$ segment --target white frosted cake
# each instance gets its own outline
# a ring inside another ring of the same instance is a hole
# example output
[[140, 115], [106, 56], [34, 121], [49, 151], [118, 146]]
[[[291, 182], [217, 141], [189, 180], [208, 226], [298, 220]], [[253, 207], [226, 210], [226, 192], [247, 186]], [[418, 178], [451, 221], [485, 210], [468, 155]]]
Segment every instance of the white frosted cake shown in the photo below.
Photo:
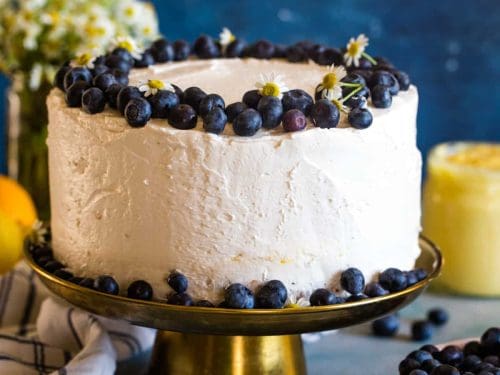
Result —
[[[112, 275], [124, 291], [133, 280], [144, 279], [152, 285], [155, 299], [164, 299], [172, 290], [164, 279], [175, 269], [188, 277], [190, 294], [193, 298], [221, 302], [225, 286], [240, 282], [253, 290], [265, 281], [276, 279], [283, 281], [291, 298], [307, 297], [317, 288], [339, 289], [340, 272], [349, 267], [359, 268], [369, 281], [388, 266], [410, 270], [419, 254], [421, 157], [416, 145], [417, 89], [412, 86], [393, 97], [391, 108], [381, 109], [368, 105], [374, 121], [368, 129], [355, 129], [342, 117], [338, 128], [317, 128], [309, 121], [306, 130], [296, 132], [262, 129], [249, 138], [235, 135], [229, 123], [220, 135], [204, 132], [201, 117], [196, 128], [189, 130], [175, 129], [165, 119], [153, 118], [142, 128], [132, 128], [117, 110], [107, 108], [97, 116], [86, 113], [80, 108], [68, 108], [62, 90], [54, 89], [48, 98], [49, 122], [48, 138], [51, 197], [51, 221], [54, 255], [74, 273], [83, 277]], [[216, 59], [164, 63], [130, 71], [130, 85], [137, 86], [146, 79], [167, 80], [182, 88], [197, 86], [206, 92], [220, 94], [227, 104], [240, 101], [243, 93], [253, 88], [261, 73], [279, 72], [289, 88], [299, 88], [313, 95], [327, 68], [311, 62], [291, 63], [283, 59], [261, 60], [250, 58]]]

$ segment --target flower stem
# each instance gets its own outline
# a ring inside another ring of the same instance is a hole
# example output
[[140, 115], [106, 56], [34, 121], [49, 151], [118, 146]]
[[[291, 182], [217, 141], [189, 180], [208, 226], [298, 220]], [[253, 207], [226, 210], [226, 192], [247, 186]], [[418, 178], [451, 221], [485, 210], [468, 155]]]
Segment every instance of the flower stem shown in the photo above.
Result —
[[349, 93], [346, 97], [342, 98], [341, 103], [343, 103], [356, 94], [363, 89], [363, 86], [361, 85], [359, 85], [356, 89]]
[[365, 52], [363, 52], [362, 55], [364, 57], [374, 65], [377, 65], [377, 61], [372, 57]]
[[340, 86], [349, 87], [357, 87], [355, 88], [362, 86], [362, 84], [358, 83], [352, 83], [340, 82]]

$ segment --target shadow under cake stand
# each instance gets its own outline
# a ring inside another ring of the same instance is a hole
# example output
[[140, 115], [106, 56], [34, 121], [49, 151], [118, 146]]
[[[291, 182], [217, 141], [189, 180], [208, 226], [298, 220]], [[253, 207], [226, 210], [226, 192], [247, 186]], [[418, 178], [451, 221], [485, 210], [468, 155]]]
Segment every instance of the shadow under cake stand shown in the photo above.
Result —
[[306, 366], [300, 334], [341, 328], [366, 322], [395, 311], [409, 304], [423, 292], [431, 281], [439, 275], [442, 263], [441, 255], [437, 247], [424, 237], [419, 238], [421, 253], [416, 265], [428, 271], [427, 278], [402, 291], [379, 297], [331, 306], [276, 309], [255, 309], [245, 310], [176, 306], [154, 301], [144, 301], [106, 294], [80, 286], [58, 278], [35, 264], [28, 250], [25, 250], [27, 261], [47, 287], [54, 293], [75, 306], [101, 316], [126, 320], [133, 324], [158, 329], [149, 374], [222, 374], [236, 374], [240, 375], [271, 374], [301, 375], [306, 374]]

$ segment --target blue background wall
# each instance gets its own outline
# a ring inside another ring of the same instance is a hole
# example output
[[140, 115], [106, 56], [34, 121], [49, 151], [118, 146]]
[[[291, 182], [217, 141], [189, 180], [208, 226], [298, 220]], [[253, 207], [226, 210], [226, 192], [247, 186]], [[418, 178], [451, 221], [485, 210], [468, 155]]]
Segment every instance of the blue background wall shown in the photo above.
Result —
[[[336, 46], [344, 45], [348, 38], [363, 32], [370, 37], [369, 52], [373, 55], [382, 55], [388, 57], [399, 67], [409, 73], [420, 89], [419, 127], [418, 144], [425, 153], [435, 143], [452, 139], [500, 140], [500, 1], [496, 0], [386, 0], [382, 1], [364, 0], [307, 1], [299, 0], [258, 2], [254, 1], [232, 1], [222, 0], [215, 2], [196, 0], [156, 1], [162, 32], [170, 39], [182, 38], [192, 41], [202, 32], [217, 36], [222, 26], [227, 26], [236, 34], [250, 41], [264, 37], [276, 42], [289, 43], [305, 39]], [[0, 155], [4, 155], [5, 137], [0, 137]], [[5, 119], [5, 105], [0, 105], [0, 119]], [[4, 90], [7, 83], [6, 79], [0, 78], [0, 91]], [[0, 156], [0, 171], [5, 171], [5, 160]]]

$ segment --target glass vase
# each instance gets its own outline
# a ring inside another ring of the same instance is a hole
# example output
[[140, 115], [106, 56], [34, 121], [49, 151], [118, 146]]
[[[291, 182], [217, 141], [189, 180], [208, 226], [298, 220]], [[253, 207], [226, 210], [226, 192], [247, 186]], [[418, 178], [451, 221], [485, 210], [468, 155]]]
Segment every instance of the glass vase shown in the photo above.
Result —
[[43, 220], [49, 219], [50, 215], [49, 189], [48, 182], [48, 155], [46, 142], [48, 117], [47, 118], [46, 98], [51, 89], [51, 84], [44, 82], [35, 90], [30, 88], [23, 76], [13, 76], [8, 93], [8, 170], [9, 176], [17, 180], [25, 187], [32, 197], [36, 206], [39, 218]]

